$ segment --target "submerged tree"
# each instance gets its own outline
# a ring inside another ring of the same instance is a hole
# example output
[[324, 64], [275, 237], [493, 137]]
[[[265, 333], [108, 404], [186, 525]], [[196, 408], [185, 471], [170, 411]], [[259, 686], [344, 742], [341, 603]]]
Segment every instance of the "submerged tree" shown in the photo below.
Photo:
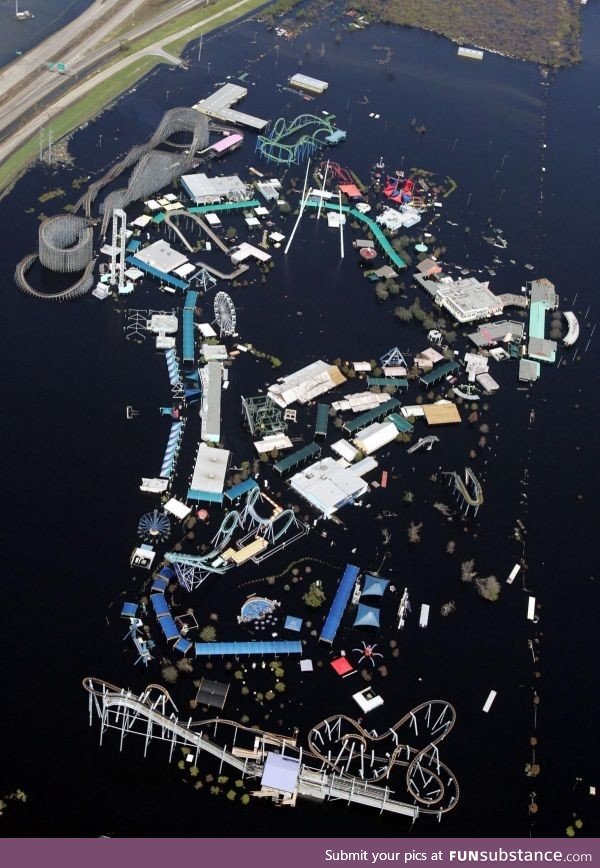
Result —
[[461, 562], [461, 580], [464, 582], [470, 582], [477, 576], [477, 572], [472, 568], [474, 568], [475, 560], [471, 559]]
[[309, 586], [308, 591], [303, 596], [303, 601], [309, 606], [313, 608], [319, 608], [324, 602], [326, 598], [322, 587], [319, 583], [315, 582]]
[[484, 599], [491, 601], [497, 601], [501, 591], [501, 585], [495, 576], [491, 575], [487, 577], [475, 579], [478, 592]]
[[423, 526], [423, 523], [415, 524], [412, 520], [407, 529], [408, 539], [410, 543], [418, 543], [421, 541], [420, 532]]
[[204, 642], [214, 642], [216, 639], [216, 631], [215, 627], [211, 625], [206, 625], [200, 632], [200, 639]]

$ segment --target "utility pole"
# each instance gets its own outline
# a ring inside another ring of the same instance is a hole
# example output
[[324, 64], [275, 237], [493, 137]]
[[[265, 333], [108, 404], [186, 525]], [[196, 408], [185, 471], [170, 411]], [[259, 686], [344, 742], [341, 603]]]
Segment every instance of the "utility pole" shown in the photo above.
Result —
[[203, 44], [203, 32], [201, 32], [198, 50], [198, 63], [200, 63]]
[[52, 147], [53, 141], [52, 139], [53, 135], [53, 131], [51, 128], [48, 133], [48, 164], [52, 166]]
[[44, 141], [43, 142], [44, 136], [44, 127], [40, 127], [39, 138], [39, 157], [40, 163], [43, 159]]

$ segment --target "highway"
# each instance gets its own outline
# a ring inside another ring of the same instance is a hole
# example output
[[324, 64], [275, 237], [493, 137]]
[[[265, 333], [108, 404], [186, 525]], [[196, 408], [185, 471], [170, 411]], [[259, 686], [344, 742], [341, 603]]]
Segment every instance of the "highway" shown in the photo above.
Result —
[[[117, 50], [124, 36], [99, 44], [140, 6], [143, 0], [97, 0], [77, 19], [0, 72], [0, 92], [16, 89], [15, 93], [0, 106], [0, 161], [4, 160], [45, 126], [59, 113], [79, 100], [108, 78], [145, 57], [158, 56], [170, 63], [176, 64], [181, 61], [164, 50], [164, 46], [180, 38], [197, 32], [198, 24], [191, 25], [158, 40], [140, 51], [129, 53], [103, 70], [78, 83], [75, 77], [79, 78]], [[127, 41], [141, 37], [172, 18], [196, 7], [206, 6], [207, 0], [185, 0], [143, 24], [132, 28], [126, 34]], [[48, 57], [59, 57], [61, 63], [68, 65], [67, 76], [48, 70], [40, 71], [33, 84], [25, 85], [33, 70], [45, 65]], [[32, 117], [32, 111], [38, 103], [51, 99], [53, 90], [63, 89], [70, 80], [73, 85]], [[99, 18], [113, 7], [118, 7], [108, 22], [88, 32]], [[227, 9], [227, 13], [239, 9], [241, 15], [251, 0], [239, 0]], [[219, 12], [205, 18], [202, 23], [207, 28], [226, 12]], [[59, 48], [79, 37], [80, 41], [61, 57]]]

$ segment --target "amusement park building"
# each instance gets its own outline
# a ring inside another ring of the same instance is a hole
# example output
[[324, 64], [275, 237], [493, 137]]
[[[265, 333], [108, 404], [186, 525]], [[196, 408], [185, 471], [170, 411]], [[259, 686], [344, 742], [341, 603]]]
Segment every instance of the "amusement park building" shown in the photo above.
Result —
[[241, 201], [248, 198], [245, 184], [236, 176], [228, 176], [209, 178], [204, 172], [181, 176], [181, 182], [189, 197], [198, 205], [217, 203], [224, 199], [236, 201]]
[[296, 401], [302, 404], [309, 402], [319, 395], [343, 383], [346, 379], [335, 365], [330, 365], [323, 361], [319, 360], [282, 379], [268, 389], [268, 395], [277, 405], [283, 408]]
[[358, 468], [358, 473], [353, 465], [349, 465], [342, 459], [336, 460], [330, 456], [318, 461], [291, 477], [290, 482], [291, 487], [326, 517], [333, 515], [338, 509], [352, 502], [367, 491], [369, 485], [361, 478], [360, 471], [365, 473], [372, 468], [372, 464]]
[[329, 86], [327, 82], [299, 73], [292, 76], [289, 81], [290, 86], [315, 94], [322, 94]]

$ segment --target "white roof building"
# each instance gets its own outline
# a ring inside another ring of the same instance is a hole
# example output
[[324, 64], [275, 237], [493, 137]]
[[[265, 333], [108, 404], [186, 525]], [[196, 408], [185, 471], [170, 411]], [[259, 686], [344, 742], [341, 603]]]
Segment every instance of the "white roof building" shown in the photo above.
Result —
[[487, 357], [480, 355], [481, 354], [467, 352], [464, 356], [464, 359], [469, 382], [474, 382], [477, 375], [484, 373], [488, 371], [489, 363]]
[[201, 368], [202, 391], [201, 418], [201, 437], [203, 441], [219, 442], [220, 438], [222, 372], [221, 363], [214, 361], [210, 361]]
[[437, 280], [431, 280], [420, 274], [414, 274], [415, 280], [433, 297], [436, 304], [441, 307], [446, 309], [458, 322], [463, 323], [490, 318], [501, 314], [503, 309], [503, 301], [501, 296], [497, 296], [489, 289], [489, 281], [481, 282], [474, 277], [467, 277], [454, 280], [446, 275]]
[[419, 222], [421, 218], [418, 212], [413, 208], [409, 206], [404, 206], [399, 210], [386, 207], [376, 219], [377, 223], [392, 231], [394, 231], [402, 227], [409, 228]]
[[313, 93], [319, 94], [324, 92], [329, 86], [328, 82], [324, 81], [305, 75], [301, 73], [297, 73], [290, 78], [289, 81], [290, 86]]
[[263, 453], [267, 453], [273, 450], [282, 450], [292, 448], [293, 444], [289, 437], [282, 432], [281, 432], [266, 436], [263, 440], [254, 442], [254, 446], [259, 454]]
[[268, 389], [268, 395], [278, 406], [285, 408], [296, 401], [302, 404], [309, 402], [318, 396], [343, 383], [346, 379], [338, 368], [323, 361], [318, 360], [294, 373], [282, 378], [275, 384]]
[[197, 204], [206, 204], [217, 203], [224, 199], [236, 201], [242, 201], [249, 198], [245, 184], [237, 175], [209, 178], [204, 172], [181, 176], [182, 185], [191, 199]]
[[230, 451], [207, 446], [205, 443], [200, 443], [188, 494], [189, 498], [212, 500], [220, 500], [224, 489], [225, 479], [230, 455]]
[[177, 316], [170, 314], [153, 314], [147, 322], [146, 330], [155, 333], [173, 334], [177, 332], [178, 326], [178, 321]]
[[[330, 456], [318, 461], [291, 477], [289, 481], [292, 488], [326, 517], [333, 515], [338, 509], [352, 502], [368, 490], [368, 485], [357, 472], [353, 471], [352, 466], [342, 459], [336, 460]], [[367, 472], [369, 468], [365, 467], [363, 472]]]
[[231, 256], [232, 263], [236, 265], [251, 257], [264, 262], [271, 259], [271, 255], [265, 251], [246, 242], [243, 242], [235, 248], [232, 249]]
[[343, 400], [332, 402], [331, 406], [337, 411], [345, 411], [349, 410], [355, 413], [362, 412], [372, 409], [389, 400], [390, 396], [386, 393], [364, 392], [347, 395]]
[[348, 462], [352, 462], [358, 454], [358, 450], [350, 443], [347, 440], [341, 439], [330, 445], [331, 449]]
[[199, 323], [198, 327], [203, 337], [209, 338], [210, 337], [217, 337], [216, 332], [211, 324], [205, 323]]
[[164, 273], [168, 274], [188, 262], [187, 257], [183, 254], [172, 248], [170, 244], [163, 240], [159, 240], [138, 250], [135, 255], [136, 259]]
[[361, 430], [353, 442], [358, 449], [366, 455], [369, 455], [386, 445], [395, 440], [398, 435], [398, 430], [394, 423], [385, 421], [372, 424]]

